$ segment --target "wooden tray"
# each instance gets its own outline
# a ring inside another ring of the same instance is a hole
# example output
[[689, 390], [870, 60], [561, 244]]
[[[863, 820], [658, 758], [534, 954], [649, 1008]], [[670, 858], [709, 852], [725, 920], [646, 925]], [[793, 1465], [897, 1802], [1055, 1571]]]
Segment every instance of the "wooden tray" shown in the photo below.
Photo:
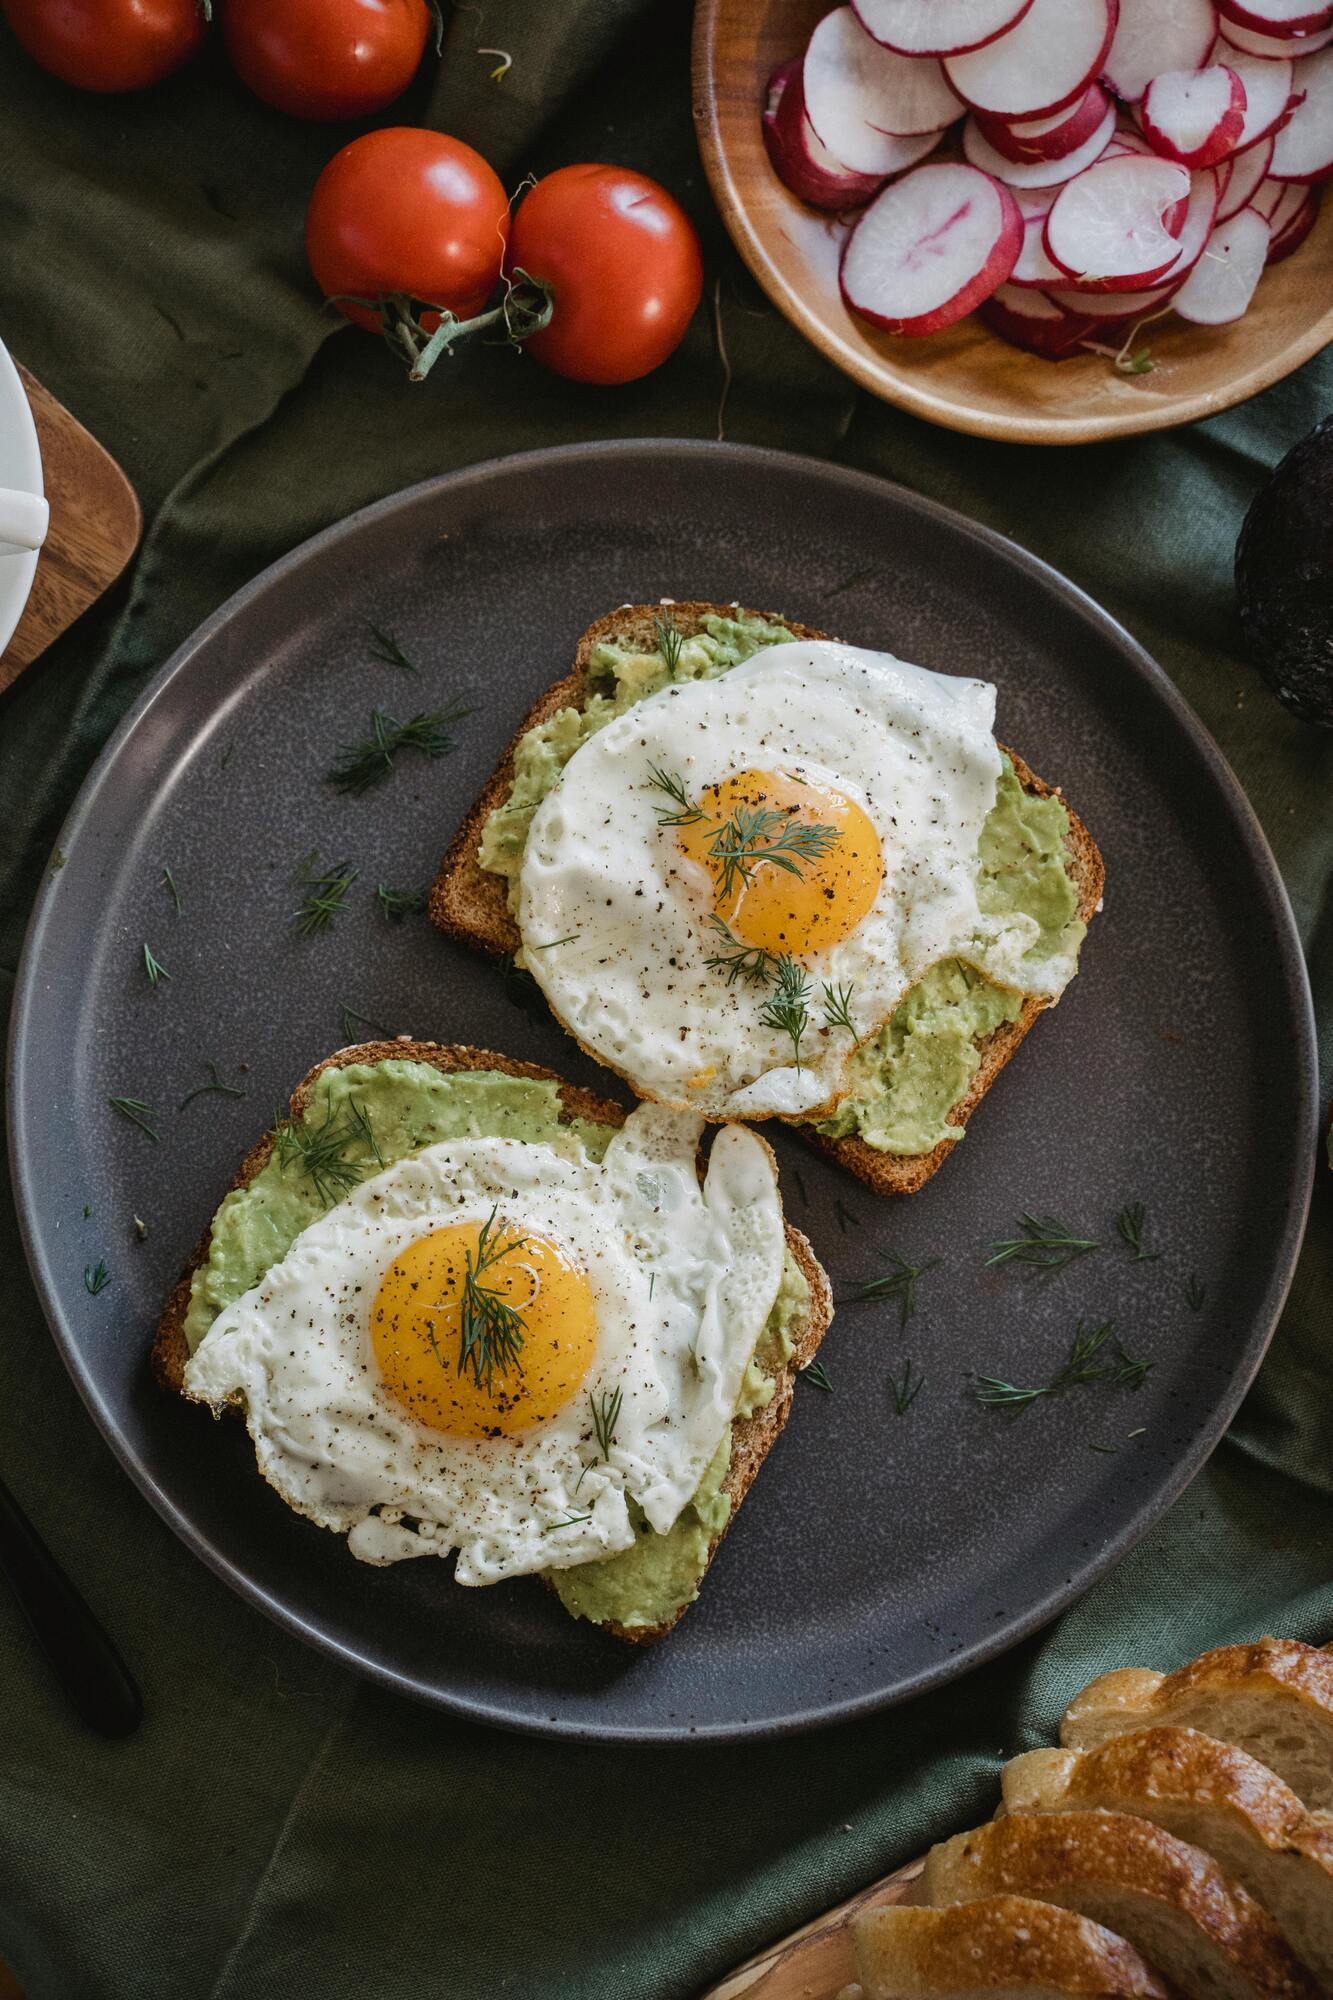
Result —
[[832, 2000], [855, 1977], [849, 1923], [854, 1914], [871, 1907], [901, 1902], [920, 1874], [925, 1862], [916, 1860], [874, 1884], [746, 1963], [701, 1996], [701, 2000], [814, 2000]]
[[122, 574], [141, 537], [142, 515], [137, 496], [118, 463], [32, 374], [17, 363], [36, 423], [51, 514], [50, 534], [39, 558], [33, 588], [19, 623], [0, 660], [0, 691], [6, 688]]

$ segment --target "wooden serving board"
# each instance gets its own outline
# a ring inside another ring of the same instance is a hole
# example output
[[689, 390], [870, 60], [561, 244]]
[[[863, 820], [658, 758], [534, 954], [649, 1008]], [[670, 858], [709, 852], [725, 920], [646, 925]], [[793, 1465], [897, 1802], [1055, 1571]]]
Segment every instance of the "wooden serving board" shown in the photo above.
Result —
[[31, 405], [40, 444], [45, 489], [51, 515], [49, 535], [38, 562], [33, 588], [18, 626], [0, 658], [0, 687], [2, 691], [97, 599], [124, 570], [140, 539], [143, 518], [135, 491], [117, 462], [45, 387], [19, 363], [18, 368]]
[[874, 1884], [750, 1960], [701, 1996], [699, 2000], [833, 2000], [854, 1975], [849, 1919], [864, 1909], [904, 1901], [925, 1863], [918, 1859]]

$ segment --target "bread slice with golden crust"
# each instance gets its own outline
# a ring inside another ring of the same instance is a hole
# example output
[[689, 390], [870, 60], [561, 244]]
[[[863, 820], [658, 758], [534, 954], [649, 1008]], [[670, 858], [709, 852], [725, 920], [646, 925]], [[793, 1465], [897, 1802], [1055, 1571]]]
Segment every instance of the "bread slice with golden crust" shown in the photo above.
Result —
[[[583, 706], [592, 691], [588, 667], [596, 645], [608, 640], [647, 654], [657, 649], [655, 622], [661, 615], [662, 605], [625, 606], [590, 625], [579, 642], [571, 672], [546, 691], [523, 718], [501, 759], [457, 831], [441, 863], [430, 897], [430, 915], [437, 927], [465, 943], [497, 955], [513, 954], [522, 941], [508, 909], [504, 879], [481, 868], [477, 857], [482, 831], [491, 812], [504, 804], [513, 785], [515, 748], [526, 734], [564, 708]], [[945, 1139], [925, 1155], [894, 1155], [872, 1147], [859, 1137], [829, 1138], [798, 1122], [799, 1134], [818, 1150], [850, 1170], [879, 1194], [914, 1193], [937, 1171], [958, 1141]], [[981, 1062], [966, 1092], [949, 1112], [949, 1123], [962, 1129], [1051, 1000], [1029, 996], [1014, 1021], [1002, 1024], [979, 1043]], [[1100, 907], [1105, 868], [1095, 840], [1067, 802], [1069, 868], [1077, 889], [1079, 916], [1088, 923]], [[700, 631], [707, 616], [759, 616], [785, 627], [797, 638], [820, 640], [832, 636], [773, 613], [758, 613], [731, 606], [696, 601], [670, 604], [676, 629], [687, 639]], [[1060, 791], [1042, 781], [1014, 751], [1006, 751], [1025, 790], [1044, 798]]]
[[[775, 1377], [775, 1391], [768, 1404], [733, 1422], [730, 1460], [724, 1489], [731, 1503], [727, 1523], [710, 1544], [705, 1569], [710, 1566], [725, 1533], [790, 1415], [796, 1374], [813, 1358], [832, 1318], [832, 1298], [827, 1276], [804, 1235], [789, 1222], [785, 1224], [787, 1248], [807, 1281], [810, 1296], [804, 1319], [792, 1330], [793, 1354]], [[307, 1107], [316, 1080], [328, 1069], [398, 1060], [425, 1063], [445, 1074], [484, 1071], [558, 1084], [562, 1120], [580, 1120], [619, 1129], [627, 1114], [621, 1105], [564, 1080], [545, 1067], [470, 1046], [400, 1039], [346, 1046], [315, 1065], [291, 1093], [290, 1116], [299, 1117]], [[209, 1256], [211, 1221], [168, 1299], [156, 1331], [150, 1362], [159, 1385], [183, 1396], [183, 1375], [190, 1354], [184, 1331], [193, 1275]], [[608, 1623], [599, 1628], [629, 1643], [643, 1645], [666, 1635], [689, 1606], [684, 1606], [670, 1619], [652, 1627], [625, 1627]], [[246, 1185], [270, 1159], [276, 1139], [270, 1131], [247, 1153], [231, 1183], [232, 1189]]]
[[1133, 1668], [1102, 1675], [1073, 1699], [1061, 1723], [1060, 1742], [1067, 1748], [1090, 1750], [1110, 1738], [1147, 1727], [1168, 1726], [1194, 1729], [1244, 1750], [1274, 1771], [1308, 1808], [1333, 1810], [1333, 1654], [1298, 1641], [1265, 1638], [1255, 1643], [1216, 1648], [1169, 1675]]
[[1004, 2000], [1170, 2000], [1171, 1989], [1133, 1946], [1098, 1924], [1062, 1907], [1026, 1896], [1004, 1894], [937, 1909], [898, 1905], [874, 1908], [857, 1915], [851, 1927], [860, 1990], [866, 2000], [982, 2000], [982, 1996], [1004, 1995]]
[[1002, 1773], [1003, 1802], [1009, 1812], [1068, 1812], [1098, 1808], [1141, 1817], [1207, 1852], [1268, 1910], [1304, 1963], [1333, 1990], [1333, 1820], [1311, 1814], [1279, 1777], [1245, 1752], [1189, 1729], [1154, 1728], [1112, 1738], [1094, 1751], [1037, 1750], [1011, 1760]]
[[1051, 1815], [1009, 1814], [935, 1847], [927, 1858], [920, 1885], [925, 1903], [936, 1907], [1002, 1894], [1030, 1896], [1071, 1909], [1125, 1938], [1191, 2000], [1320, 2000], [1322, 1988], [1298, 1960], [1270, 1915], [1208, 1855], [1139, 1817], [1087, 1809]]

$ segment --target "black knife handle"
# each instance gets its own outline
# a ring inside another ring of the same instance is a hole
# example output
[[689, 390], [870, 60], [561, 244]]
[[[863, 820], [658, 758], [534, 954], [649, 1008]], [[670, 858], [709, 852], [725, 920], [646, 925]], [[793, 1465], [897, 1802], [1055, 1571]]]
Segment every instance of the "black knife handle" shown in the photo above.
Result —
[[85, 1723], [105, 1737], [123, 1737], [134, 1731], [144, 1712], [139, 1689], [106, 1631], [44, 1543], [7, 1486], [0, 1479], [0, 1570], [7, 1578], [36, 1639], [65, 1695]]

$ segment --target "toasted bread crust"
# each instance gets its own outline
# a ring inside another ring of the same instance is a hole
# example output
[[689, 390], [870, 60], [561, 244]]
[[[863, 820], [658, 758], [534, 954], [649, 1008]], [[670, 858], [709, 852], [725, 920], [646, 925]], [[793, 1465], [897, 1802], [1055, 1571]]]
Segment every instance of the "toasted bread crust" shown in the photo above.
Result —
[[854, 1917], [852, 1928], [858, 1976], [868, 2000], [890, 1992], [898, 2000], [999, 1991], [1084, 2000], [1171, 2000], [1170, 1990], [1139, 1952], [1106, 1928], [1064, 1908], [1026, 1896], [1002, 1894], [937, 1909], [897, 1905], [873, 1908]]
[[[304, 1112], [316, 1081], [326, 1070], [394, 1059], [425, 1063], [446, 1074], [473, 1071], [491, 1071], [559, 1085], [562, 1119], [586, 1121], [619, 1129], [628, 1115], [623, 1106], [564, 1080], [549, 1068], [471, 1046], [415, 1041], [404, 1038], [347, 1046], [318, 1062], [292, 1091], [289, 1110], [294, 1118]], [[829, 1282], [804, 1234], [785, 1223], [787, 1246], [810, 1286], [810, 1301], [805, 1319], [794, 1335], [794, 1352], [779, 1377], [770, 1404], [733, 1424], [731, 1460], [724, 1488], [731, 1500], [729, 1524], [790, 1414], [796, 1371], [812, 1358], [833, 1316]], [[184, 1370], [190, 1354], [184, 1331], [194, 1272], [207, 1260], [211, 1239], [211, 1221], [169, 1296], [155, 1334], [151, 1355], [152, 1372], [160, 1387], [184, 1396]], [[276, 1140], [269, 1131], [248, 1151], [229, 1187], [243, 1187], [268, 1163]], [[659, 1626], [627, 1628], [610, 1623], [599, 1628], [638, 1646], [659, 1639], [677, 1623], [685, 1608]], [[710, 1566], [726, 1528], [710, 1544], [706, 1567]]]
[[[504, 803], [512, 786], [515, 749], [525, 734], [564, 708], [581, 706], [589, 694], [588, 663], [595, 645], [613, 636], [650, 652], [655, 644], [653, 621], [661, 607], [627, 606], [594, 622], [579, 641], [572, 672], [547, 690], [519, 724], [501, 760], [456, 833], [442, 861], [430, 898], [430, 916], [438, 928], [468, 944], [501, 956], [518, 950], [522, 940], [508, 910], [503, 879], [481, 868], [476, 853], [489, 813]], [[848, 1169], [879, 1194], [914, 1193], [936, 1172], [958, 1141], [946, 1139], [925, 1155], [892, 1155], [872, 1147], [858, 1137], [828, 1138], [799, 1122], [794, 1129], [815, 1149]], [[1051, 1000], [1028, 997], [1015, 1021], [1002, 1025], [979, 1043], [981, 1062], [967, 1091], [949, 1113], [949, 1123], [962, 1128]], [[1100, 908], [1105, 868], [1095, 840], [1066, 801], [1070, 825], [1066, 844], [1078, 893], [1078, 915], [1087, 923]], [[698, 631], [705, 616], [732, 614], [737, 608], [697, 601], [671, 605], [677, 628], [687, 637]], [[1015, 752], [1006, 749], [1022, 787], [1043, 798], [1060, 792], [1045, 784]], [[832, 636], [771, 613], [744, 612], [785, 624], [797, 637], [820, 641]]]

